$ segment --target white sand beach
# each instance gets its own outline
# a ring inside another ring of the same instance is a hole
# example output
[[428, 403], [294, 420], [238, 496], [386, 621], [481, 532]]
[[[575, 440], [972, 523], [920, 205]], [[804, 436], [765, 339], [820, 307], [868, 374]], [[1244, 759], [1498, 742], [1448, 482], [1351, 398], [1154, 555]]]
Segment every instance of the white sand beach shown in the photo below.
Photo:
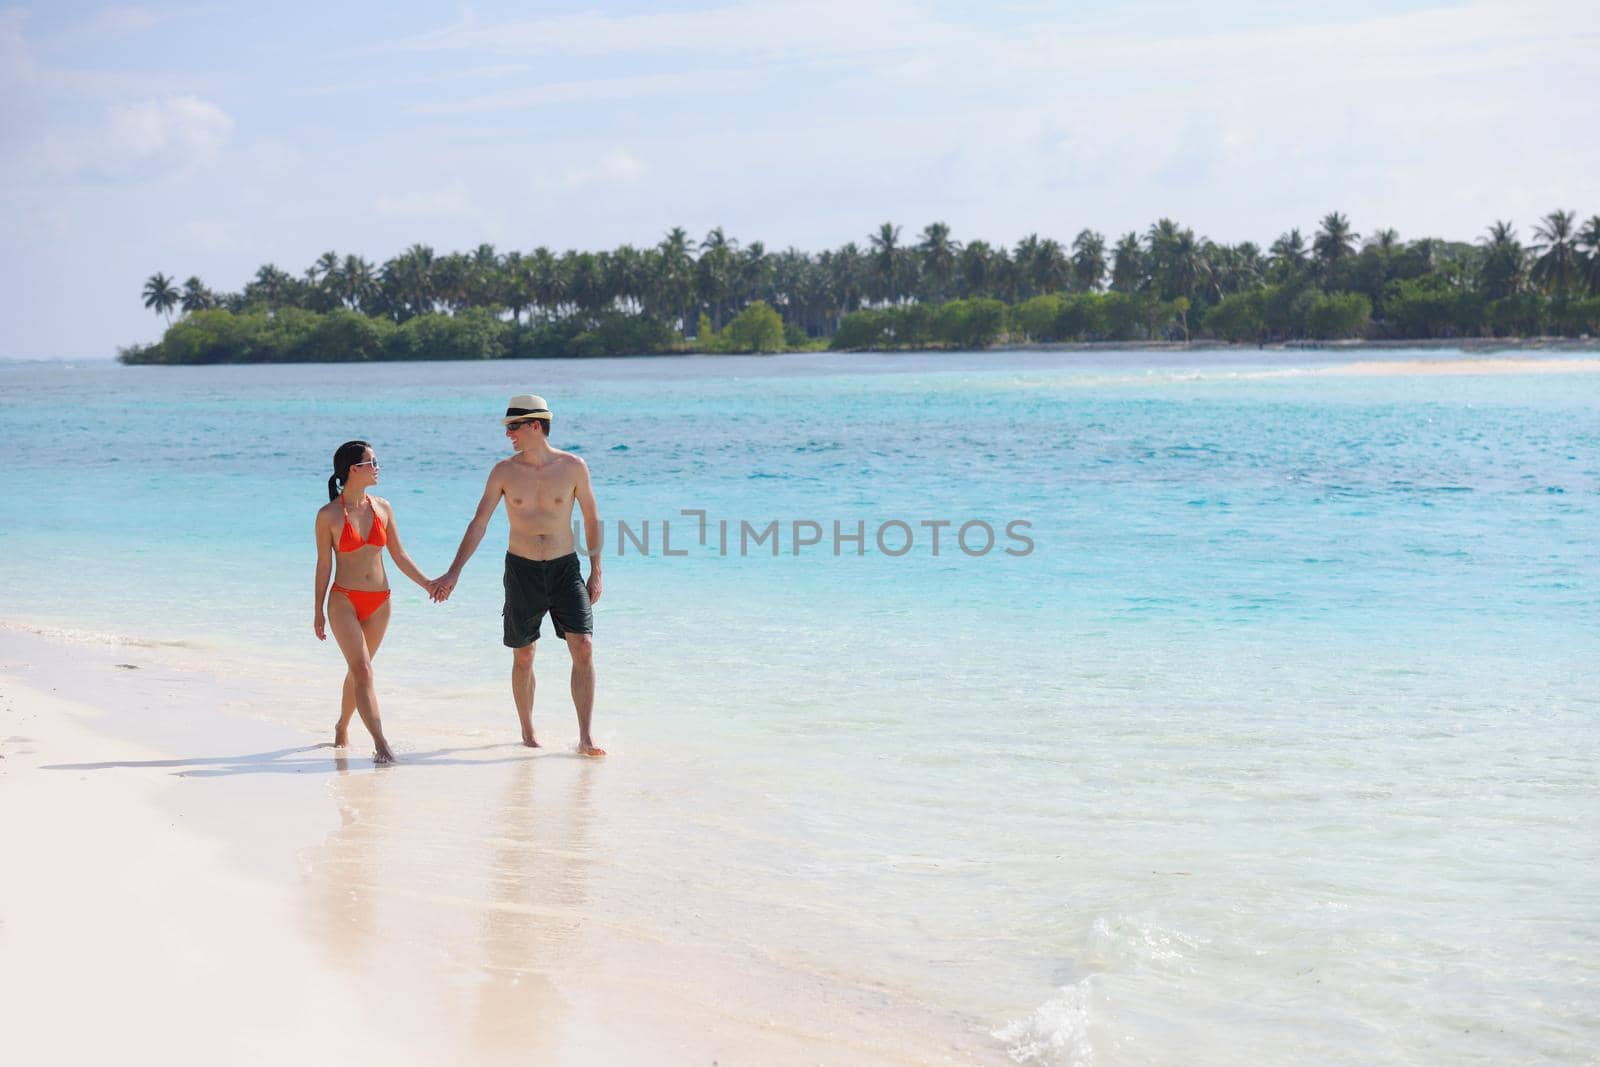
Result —
[[1309, 368], [1297, 372], [1284, 370], [1283, 374], [1296, 373], [1314, 376], [1399, 377], [1414, 376], [1497, 375], [1545, 375], [1590, 374], [1600, 372], [1600, 358], [1581, 358], [1506, 356], [1427, 360], [1429, 359], [1364, 360], [1336, 366]]
[[[607, 788], [627, 767], [491, 741], [403, 754], [400, 767], [376, 770], [364, 754], [339, 755], [317, 741], [218, 707], [251, 703], [252, 693], [224, 693], [222, 677], [195, 670], [192, 652], [0, 629], [0, 851], [0, 1002], [7, 1006], [6, 1046], [24, 1062], [84, 1062], [103, 1055], [124, 1062], [333, 1062], [377, 1055], [389, 1063], [1004, 1063], [996, 1043], [976, 1028], [902, 995], [856, 986], [753, 945], [731, 950], [719, 937], [705, 888], [608, 848], [607, 828], [648, 814], [615, 810], [622, 793]], [[663, 897], [659, 923], [618, 902], [644, 895]]]

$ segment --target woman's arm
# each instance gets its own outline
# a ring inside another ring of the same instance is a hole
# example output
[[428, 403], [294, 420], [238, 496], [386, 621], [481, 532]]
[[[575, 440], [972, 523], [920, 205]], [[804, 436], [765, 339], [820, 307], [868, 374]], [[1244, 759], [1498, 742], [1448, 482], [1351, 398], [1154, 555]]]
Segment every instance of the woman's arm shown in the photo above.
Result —
[[323, 511], [319, 509], [315, 523], [315, 535], [317, 554], [314, 583], [314, 633], [319, 640], [326, 640], [324, 607], [332, 574], [332, 548], [331, 531], [326, 527]]
[[394, 510], [387, 500], [382, 501], [387, 511], [386, 530], [388, 550], [398, 569], [406, 576], [432, 595], [433, 589], [432, 583], [415, 564], [403, 548], [394, 520]]

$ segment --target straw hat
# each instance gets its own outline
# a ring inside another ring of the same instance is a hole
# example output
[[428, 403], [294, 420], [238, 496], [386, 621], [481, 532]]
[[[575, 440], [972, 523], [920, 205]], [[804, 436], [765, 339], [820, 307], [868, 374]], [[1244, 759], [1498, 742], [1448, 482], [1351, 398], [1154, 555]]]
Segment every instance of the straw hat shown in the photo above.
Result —
[[532, 394], [520, 394], [510, 398], [505, 415], [501, 420], [503, 426], [521, 419], [533, 418], [542, 419], [548, 422], [553, 418], [543, 397]]

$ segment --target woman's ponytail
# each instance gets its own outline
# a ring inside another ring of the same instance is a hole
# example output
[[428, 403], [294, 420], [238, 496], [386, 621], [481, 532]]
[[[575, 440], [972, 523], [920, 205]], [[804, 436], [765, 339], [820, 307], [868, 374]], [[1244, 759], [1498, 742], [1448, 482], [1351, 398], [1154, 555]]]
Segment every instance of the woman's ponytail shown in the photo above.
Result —
[[344, 483], [348, 482], [350, 466], [363, 461], [366, 450], [371, 447], [366, 441], [352, 440], [340, 445], [333, 457], [334, 474], [328, 479], [328, 490], [330, 502], [338, 496]]

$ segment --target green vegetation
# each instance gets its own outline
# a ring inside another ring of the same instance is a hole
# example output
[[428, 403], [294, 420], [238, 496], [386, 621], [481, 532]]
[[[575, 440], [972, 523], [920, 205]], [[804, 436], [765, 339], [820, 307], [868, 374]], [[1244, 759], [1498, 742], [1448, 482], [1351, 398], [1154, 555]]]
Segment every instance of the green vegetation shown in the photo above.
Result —
[[727, 352], [918, 347], [978, 348], [1002, 342], [1182, 341], [1200, 338], [1246, 343], [1302, 340], [1584, 336], [1600, 332], [1600, 214], [1579, 225], [1572, 212], [1555, 211], [1537, 222], [1532, 245], [1523, 246], [1511, 222], [1495, 222], [1476, 243], [1400, 239], [1394, 230], [1379, 230], [1363, 241], [1342, 213], [1325, 215], [1309, 242], [1297, 228], [1280, 236], [1265, 252], [1252, 243], [1218, 244], [1168, 219], [1113, 241], [1086, 229], [1069, 246], [1031, 234], [1010, 248], [954, 240], [948, 225], [932, 222], [913, 244], [886, 222], [866, 242], [816, 254], [740, 244], [717, 227], [696, 245], [676, 227], [655, 248], [500, 254], [491, 246], [443, 257], [418, 244], [381, 265], [328, 251], [298, 279], [269, 263], [239, 293], [215, 294], [196, 276], [179, 286], [162, 272], [147, 279], [143, 303], [170, 323], [160, 343], [123, 350], [129, 363], [295, 362], [620, 355], [672, 351]]

